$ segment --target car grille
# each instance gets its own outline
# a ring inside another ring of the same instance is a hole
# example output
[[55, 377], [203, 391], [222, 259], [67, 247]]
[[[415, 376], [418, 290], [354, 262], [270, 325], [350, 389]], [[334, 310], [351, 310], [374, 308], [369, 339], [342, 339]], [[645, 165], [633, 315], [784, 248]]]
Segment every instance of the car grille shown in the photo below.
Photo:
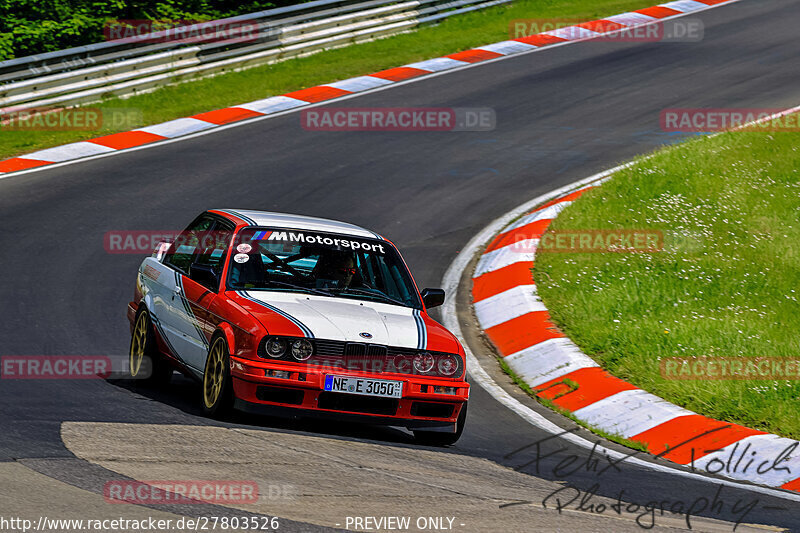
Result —
[[415, 349], [392, 347], [382, 345], [366, 343], [337, 341], [320, 339], [314, 339], [315, 349], [315, 355], [307, 361], [308, 363], [328, 366], [339, 369], [364, 371], [377, 373], [386, 372], [408, 374], [418, 374], [414, 371], [412, 362], [413, 357], [420, 352]]

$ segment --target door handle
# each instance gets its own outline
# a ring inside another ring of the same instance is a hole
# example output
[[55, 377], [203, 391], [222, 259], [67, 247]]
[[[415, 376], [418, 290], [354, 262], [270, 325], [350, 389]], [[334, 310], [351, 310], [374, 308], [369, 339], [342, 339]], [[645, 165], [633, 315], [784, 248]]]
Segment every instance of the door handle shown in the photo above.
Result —
[[180, 295], [181, 294], [181, 290], [180, 286], [176, 286], [173, 290], [172, 299], [174, 300], [176, 295]]

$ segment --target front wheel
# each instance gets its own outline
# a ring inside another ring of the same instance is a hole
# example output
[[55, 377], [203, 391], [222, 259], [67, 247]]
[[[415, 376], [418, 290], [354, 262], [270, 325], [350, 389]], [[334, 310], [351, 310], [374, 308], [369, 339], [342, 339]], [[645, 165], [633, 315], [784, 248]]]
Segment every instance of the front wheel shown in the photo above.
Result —
[[[136, 318], [131, 340], [129, 354], [129, 374], [131, 378], [148, 385], [164, 386], [168, 384], [172, 375], [172, 368], [158, 352], [150, 316], [146, 308], [142, 308]], [[149, 375], [147, 371], [149, 365]]]
[[467, 411], [467, 403], [465, 402], [462, 408], [456, 423], [456, 432], [454, 433], [431, 432], [431, 431], [417, 430], [413, 431], [416, 441], [420, 444], [432, 446], [448, 446], [456, 443], [460, 438], [465, 427]]
[[203, 377], [203, 409], [205, 414], [210, 417], [219, 419], [224, 417], [231, 411], [234, 399], [230, 373], [230, 363], [228, 346], [224, 338], [220, 336], [215, 338], [210, 347]]

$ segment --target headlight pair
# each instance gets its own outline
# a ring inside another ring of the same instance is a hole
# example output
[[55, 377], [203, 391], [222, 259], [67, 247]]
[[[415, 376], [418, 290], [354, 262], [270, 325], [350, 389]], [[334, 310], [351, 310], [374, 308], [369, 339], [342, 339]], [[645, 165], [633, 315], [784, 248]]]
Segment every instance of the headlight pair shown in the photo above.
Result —
[[456, 356], [451, 354], [440, 354], [435, 356], [427, 352], [423, 352], [414, 356], [413, 361], [414, 369], [418, 372], [424, 374], [431, 372], [435, 366], [439, 374], [448, 377], [453, 375], [459, 370], [459, 362]]
[[264, 348], [265, 353], [269, 357], [276, 359], [282, 358], [289, 354], [297, 361], [306, 361], [314, 354], [314, 346], [308, 339], [290, 339], [279, 337], [269, 337], [266, 341]]

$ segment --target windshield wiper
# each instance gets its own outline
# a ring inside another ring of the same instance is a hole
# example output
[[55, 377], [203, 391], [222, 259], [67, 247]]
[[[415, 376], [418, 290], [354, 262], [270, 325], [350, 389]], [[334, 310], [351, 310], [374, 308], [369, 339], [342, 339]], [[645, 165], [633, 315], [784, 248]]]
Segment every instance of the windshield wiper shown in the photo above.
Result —
[[330, 292], [314, 288], [306, 287], [286, 282], [274, 280], [268, 280], [264, 283], [271, 284], [291, 288], [315, 294], [326, 296], [331, 296]]
[[408, 307], [408, 304], [402, 301], [393, 298], [378, 290], [370, 291], [362, 289], [346, 287], [338, 290], [341, 292], [352, 292], [358, 294], [377, 297], [401, 306]]

